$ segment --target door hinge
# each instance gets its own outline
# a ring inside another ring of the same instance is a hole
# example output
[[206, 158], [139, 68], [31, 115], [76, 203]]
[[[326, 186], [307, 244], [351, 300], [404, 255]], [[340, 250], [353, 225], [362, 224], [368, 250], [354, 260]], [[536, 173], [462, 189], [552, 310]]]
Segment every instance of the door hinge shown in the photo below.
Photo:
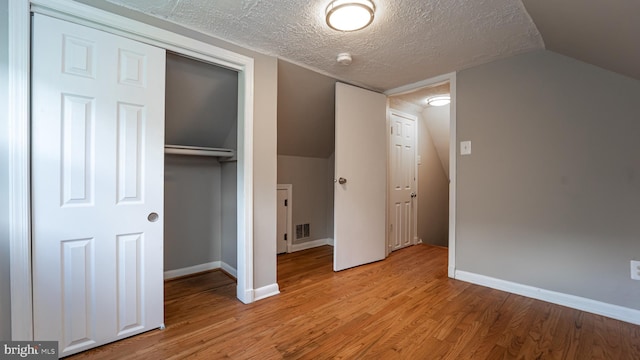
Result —
[[391, 126], [391, 135], [393, 135], [393, 126]]
[[284, 202], [284, 206], [288, 206], [288, 199], [285, 199]]
[[284, 237], [285, 242], [287, 239], [287, 235], [285, 232]]

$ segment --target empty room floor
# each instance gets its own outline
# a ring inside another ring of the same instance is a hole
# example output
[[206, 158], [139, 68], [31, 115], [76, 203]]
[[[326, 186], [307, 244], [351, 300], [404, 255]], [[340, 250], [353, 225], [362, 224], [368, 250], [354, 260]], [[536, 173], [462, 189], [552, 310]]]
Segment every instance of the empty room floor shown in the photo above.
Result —
[[67, 358], [70, 359], [336, 359], [640, 359], [640, 326], [447, 278], [447, 249], [426, 245], [416, 245], [393, 253], [383, 261], [336, 273], [332, 271], [333, 247], [326, 246], [278, 256], [278, 283], [282, 294], [244, 306], [235, 297], [235, 282], [220, 270], [166, 282], [165, 287], [165, 330], [156, 330]]

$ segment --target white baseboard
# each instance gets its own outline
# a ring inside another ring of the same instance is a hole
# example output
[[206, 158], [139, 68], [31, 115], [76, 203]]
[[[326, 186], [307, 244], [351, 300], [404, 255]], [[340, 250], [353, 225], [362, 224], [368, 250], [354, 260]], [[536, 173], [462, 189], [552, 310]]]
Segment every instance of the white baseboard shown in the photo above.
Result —
[[576, 296], [543, 289], [490, 277], [459, 270], [455, 270], [455, 279], [500, 290], [568, 307], [634, 324], [640, 325], [640, 310], [633, 309]]
[[164, 272], [164, 279], [166, 280], [188, 275], [194, 274], [200, 272], [221, 268], [221, 261], [216, 261], [197, 265], [173, 270], [169, 270]]
[[277, 283], [273, 283], [275, 284], [268, 285], [254, 290], [254, 301], [256, 301], [269, 297], [279, 294], [279, 287]]
[[236, 278], [237, 278], [237, 270], [224, 262], [218, 261], [211, 262], [188, 267], [179, 269], [164, 271], [164, 280], [167, 280], [183, 276], [194, 274], [201, 272], [217, 269], [221, 269]]
[[237, 279], [237, 272], [236, 268], [231, 267], [230, 265], [224, 262], [221, 262], [221, 264], [220, 268]]
[[291, 252], [295, 252], [299, 251], [313, 248], [326, 245], [330, 245], [333, 246], [333, 239], [329, 238], [324, 238], [326, 239], [319, 239], [311, 241], [291, 245]]
[[252, 303], [254, 300], [254, 291], [251, 289], [241, 289], [240, 287], [236, 287], [236, 295], [239, 301], [240, 300], [242, 303], [247, 304]]
[[456, 270], [454, 265], [449, 265], [448, 268], [448, 277], [454, 279], [456, 278]]

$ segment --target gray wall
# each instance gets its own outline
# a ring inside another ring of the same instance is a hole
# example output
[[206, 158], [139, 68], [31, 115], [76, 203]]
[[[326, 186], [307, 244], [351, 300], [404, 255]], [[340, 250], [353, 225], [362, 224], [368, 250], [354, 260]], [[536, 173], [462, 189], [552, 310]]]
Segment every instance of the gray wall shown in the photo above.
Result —
[[333, 239], [334, 233], [334, 197], [335, 185], [333, 180], [335, 179], [335, 153], [332, 153], [327, 162], [327, 171], [328, 181], [326, 185], [327, 187], [327, 203], [326, 216], [327, 218], [326, 231], [329, 238]]
[[215, 158], [193, 156], [165, 155], [165, 174], [164, 205], [165, 209], [164, 240], [164, 270], [173, 270], [221, 260], [222, 222], [221, 166]]
[[424, 116], [426, 112], [420, 107], [402, 100], [402, 96], [390, 97], [389, 104], [390, 108], [416, 116], [418, 120], [418, 154], [421, 158], [421, 162], [418, 166], [418, 193], [417, 228], [417, 235], [424, 243], [439, 246], [448, 246], [448, 178], [445, 172]]
[[[294, 236], [292, 239], [294, 244], [309, 241], [333, 237], [333, 230], [328, 232], [329, 225], [328, 212], [330, 194], [328, 184], [333, 184], [332, 177], [329, 173], [329, 159], [278, 155], [278, 184], [293, 184], [292, 216]], [[310, 223], [310, 238], [295, 239], [295, 225]]]
[[421, 157], [421, 163], [418, 167], [418, 212], [417, 229], [418, 237], [422, 239], [424, 243], [439, 246], [448, 246], [449, 210], [449, 181], [438, 153], [430, 130], [427, 125], [425, 116], [419, 116], [418, 137], [419, 141], [418, 150]]
[[450, 105], [436, 107], [432, 106], [428, 106], [422, 111], [423, 123], [428, 129], [432, 139], [446, 177], [449, 178], [449, 174], [450, 130]]
[[230, 162], [221, 162], [222, 172], [221, 171], [222, 201], [222, 229], [221, 260], [233, 268], [237, 270], [237, 162], [234, 161]]
[[0, 169], [4, 169], [0, 172], [0, 339], [7, 340], [11, 338], [11, 319], [10, 296], [10, 271], [9, 267], [10, 263], [9, 250], [9, 225], [8, 202], [9, 190], [8, 177], [9, 171], [7, 171], [9, 159], [8, 148], [8, 131], [7, 100], [8, 94], [7, 90], [8, 74], [8, 13], [7, 15], [8, 4], [7, 0], [0, 2], [0, 121]]
[[457, 269], [640, 310], [640, 282], [630, 280], [630, 259], [640, 259], [640, 162], [640, 82], [548, 51], [538, 51], [462, 71], [457, 74], [457, 136], [459, 141], [471, 140], [473, 154], [457, 157]]
[[[170, 144], [215, 147], [236, 148], [237, 131], [236, 133], [238, 94], [238, 76], [237, 72], [191, 59], [168, 52], [166, 66], [166, 106], [165, 143]], [[232, 143], [228, 142], [233, 139]]]

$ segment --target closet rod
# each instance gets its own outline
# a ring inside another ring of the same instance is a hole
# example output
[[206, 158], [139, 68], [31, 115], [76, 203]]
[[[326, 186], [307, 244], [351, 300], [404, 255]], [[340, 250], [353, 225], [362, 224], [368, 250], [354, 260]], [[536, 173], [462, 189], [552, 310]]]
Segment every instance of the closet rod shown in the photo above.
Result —
[[230, 158], [235, 156], [235, 151], [231, 149], [189, 146], [177, 145], [165, 145], [165, 154], [188, 155], [205, 156]]

